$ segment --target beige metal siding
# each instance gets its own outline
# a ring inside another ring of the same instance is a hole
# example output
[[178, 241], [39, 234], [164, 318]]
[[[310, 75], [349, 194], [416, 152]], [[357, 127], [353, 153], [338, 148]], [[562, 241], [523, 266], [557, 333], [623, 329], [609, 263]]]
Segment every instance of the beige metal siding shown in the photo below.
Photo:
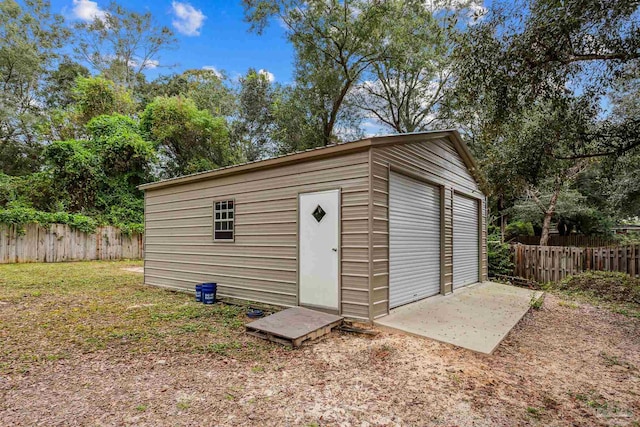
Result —
[[[338, 188], [342, 189], [341, 224], [341, 311], [344, 316], [369, 319], [369, 220], [368, 215], [369, 193], [369, 155], [367, 150], [331, 158], [319, 159], [263, 170], [147, 190], [145, 200], [146, 219], [145, 284], [192, 290], [196, 283], [211, 281], [219, 283], [219, 295], [287, 306], [298, 305], [297, 269], [297, 199], [299, 193]], [[212, 212], [213, 200], [235, 199], [235, 242], [214, 242], [212, 234]]]
[[488, 198], [484, 197], [482, 207], [482, 214], [481, 221], [482, 219], [481, 229], [482, 227], [481, 240], [482, 243], [481, 248], [481, 257], [482, 261], [481, 270], [481, 281], [488, 281], [488, 256], [487, 249], [487, 226], [488, 206], [487, 199]]
[[[452, 291], [453, 257], [452, 207], [453, 191], [455, 190], [485, 199], [478, 185], [452, 143], [448, 138], [429, 140], [422, 142], [416, 142], [392, 144], [373, 148], [372, 163], [373, 171], [372, 194], [372, 204], [388, 205], [388, 191], [389, 167], [399, 168], [433, 183], [443, 185], [443, 237], [444, 255], [442, 265], [443, 288], [445, 293]], [[380, 211], [373, 222], [373, 229], [378, 231], [377, 235], [374, 230], [372, 241], [372, 249], [374, 253], [373, 267], [376, 271], [376, 265], [384, 257], [388, 259], [388, 212]], [[375, 277], [371, 284], [373, 303], [373, 318], [381, 317], [388, 313], [388, 275]], [[486, 241], [486, 213], [483, 205], [485, 214], [483, 226], [483, 245]], [[487, 271], [485, 261], [482, 266], [483, 272]], [[486, 260], [485, 244], [482, 257]]]

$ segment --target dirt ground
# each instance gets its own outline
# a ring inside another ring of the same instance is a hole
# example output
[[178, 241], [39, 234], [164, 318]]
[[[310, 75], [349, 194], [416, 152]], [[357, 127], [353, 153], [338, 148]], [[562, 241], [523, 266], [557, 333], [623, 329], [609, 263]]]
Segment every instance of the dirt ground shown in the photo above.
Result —
[[[270, 426], [393, 426], [397, 425], [436, 426], [640, 426], [640, 321], [586, 304], [568, 302], [555, 295], [548, 295], [541, 310], [531, 310], [491, 357], [425, 339], [380, 331], [374, 338], [337, 332], [298, 351], [270, 344], [245, 347], [245, 352], [256, 351], [256, 357], [241, 357], [241, 353], [177, 351], [161, 347], [152, 351], [124, 351], [117, 345], [69, 353], [65, 358], [41, 361], [28, 370], [0, 372], [0, 426], [134, 425], [147, 426], [261, 425]], [[20, 313], [38, 316], [7, 297], [0, 309], [0, 321], [15, 319]], [[241, 338], [252, 344], [253, 337]]]

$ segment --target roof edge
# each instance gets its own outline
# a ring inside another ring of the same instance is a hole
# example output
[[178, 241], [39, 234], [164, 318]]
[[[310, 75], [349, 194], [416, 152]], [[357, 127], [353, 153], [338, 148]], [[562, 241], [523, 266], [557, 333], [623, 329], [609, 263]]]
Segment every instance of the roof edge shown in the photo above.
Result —
[[136, 188], [143, 190], [149, 190], [196, 182], [209, 179], [266, 169], [298, 162], [329, 157], [354, 152], [366, 150], [372, 147], [391, 144], [409, 143], [440, 138], [449, 138], [474, 176], [479, 180], [477, 163], [466, 145], [462, 140], [458, 131], [454, 129], [388, 135], [372, 137], [350, 142], [315, 148], [263, 160], [236, 165], [226, 167], [163, 180], [144, 184]]

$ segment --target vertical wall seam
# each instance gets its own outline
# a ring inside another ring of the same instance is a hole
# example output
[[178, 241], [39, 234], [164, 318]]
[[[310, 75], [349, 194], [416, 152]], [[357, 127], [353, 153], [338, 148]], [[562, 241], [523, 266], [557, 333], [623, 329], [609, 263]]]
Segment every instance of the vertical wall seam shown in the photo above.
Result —
[[373, 264], [373, 247], [374, 243], [373, 238], [373, 210], [374, 206], [373, 177], [373, 149], [370, 147], [368, 151], [368, 166], [369, 170], [368, 179], [368, 256], [369, 260], [368, 265], [368, 281], [369, 303], [368, 312], [370, 321], [373, 321], [374, 317], [373, 308], [373, 287], [374, 283], [373, 272], [374, 271]]

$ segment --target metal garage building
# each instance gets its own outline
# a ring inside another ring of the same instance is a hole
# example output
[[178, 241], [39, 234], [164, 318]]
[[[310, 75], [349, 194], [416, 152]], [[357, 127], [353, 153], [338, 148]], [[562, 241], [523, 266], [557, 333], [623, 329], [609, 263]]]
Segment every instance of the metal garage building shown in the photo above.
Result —
[[370, 321], [383, 316], [395, 307], [487, 279], [486, 240], [486, 199], [477, 182], [475, 162], [456, 131], [448, 130], [370, 138], [143, 185], [145, 192], [145, 284], [191, 290], [197, 282], [218, 282], [218, 295], [285, 306], [301, 305], [329, 310], [347, 317]]

